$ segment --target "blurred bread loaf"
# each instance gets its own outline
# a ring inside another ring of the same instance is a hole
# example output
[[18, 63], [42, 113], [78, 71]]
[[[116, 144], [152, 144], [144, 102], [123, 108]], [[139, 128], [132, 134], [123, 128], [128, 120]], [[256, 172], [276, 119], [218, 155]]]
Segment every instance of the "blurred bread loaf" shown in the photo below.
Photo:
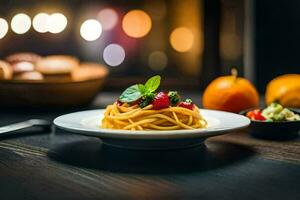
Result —
[[14, 73], [18, 73], [27, 72], [34, 71], [35, 67], [33, 63], [25, 61], [19, 61], [21, 62], [16, 62], [11, 64], [12, 69]]
[[82, 81], [87, 80], [100, 78], [105, 77], [108, 73], [108, 72], [107, 68], [100, 64], [96, 63], [81, 63], [80, 67], [76, 68], [72, 73], [72, 79], [75, 81]]
[[79, 66], [79, 62], [77, 58], [71, 56], [63, 55], [51, 55], [53, 56], [48, 56], [44, 57], [38, 61], [37, 60], [36, 66], [36, 70], [44, 75], [45, 80], [48, 81], [57, 81], [61, 82], [70, 81], [72, 80], [71, 72], [74, 70]]
[[35, 71], [30, 71], [32, 72], [27, 72], [19, 73], [15, 75], [14, 76], [14, 80], [20, 80], [18, 81], [22, 80], [26, 81], [27, 80], [40, 81], [44, 80], [44, 79], [43, 75], [39, 72]]
[[28, 52], [21, 52], [19, 53], [15, 53], [10, 55], [5, 58], [6, 61], [12, 64], [13, 63], [20, 62], [24, 61], [25, 62], [35, 63], [42, 58], [38, 55], [34, 53]]
[[[27, 80], [26, 78], [30, 77], [32, 75], [27, 75], [32, 73], [26, 73], [27, 72], [34, 72], [35, 68], [35, 63], [42, 58], [38, 55], [34, 53], [26, 52], [24, 52], [20, 53], [15, 53], [10, 55], [5, 58], [6, 61], [10, 63], [13, 73], [14, 79], [18, 79], [19, 81], [20, 77], [24, 77], [20, 79], [22, 80]], [[26, 74], [24, 76], [23, 73], [24, 73]], [[31, 80], [31, 79], [32, 78], [28, 79]]]
[[12, 68], [10, 64], [4, 61], [0, 60], [0, 80], [8, 80], [12, 78], [13, 73]]
[[86, 62], [88, 63], [80, 63], [78, 59], [75, 57], [67, 55], [52, 55], [43, 57], [38, 55], [34, 53], [26, 52], [21, 53], [15, 53], [6, 57], [5, 60], [7, 61], [0, 61], [0, 79], [11, 79], [19, 81], [33, 81], [56, 82], [62, 82], [83, 81], [97, 79], [105, 77], [108, 73], [108, 69], [104, 66], [98, 63]]

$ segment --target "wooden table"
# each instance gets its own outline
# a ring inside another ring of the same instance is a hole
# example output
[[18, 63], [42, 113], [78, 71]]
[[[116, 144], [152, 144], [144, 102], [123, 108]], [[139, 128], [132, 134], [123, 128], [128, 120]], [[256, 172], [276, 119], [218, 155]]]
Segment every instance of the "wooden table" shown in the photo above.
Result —
[[[172, 151], [133, 151], [113, 148], [108, 146], [102, 145], [99, 139], [76, 135], [59, 130], [54, 134], [30, 129], [17, 135], [0, 139], [0, 200], [7, 200], [20, 199], [24, 200], [39, 199], [172, 199], [273, 199], [300, 199], [300, 144], [299, 139], [284, 141], [273, 141], [257, 139], [250, 136], [245, 132], [232, 133], [206, 140], [206, 149], [200, 148]], [[71, 110], [56, 111], [18, 110], [0, 110], [0, 126], [32, 118], [52, 119]], [[102, 107], [107, 103], [111, 102], [116, 94], [104, 93], [97, 98], [96, 105]]]

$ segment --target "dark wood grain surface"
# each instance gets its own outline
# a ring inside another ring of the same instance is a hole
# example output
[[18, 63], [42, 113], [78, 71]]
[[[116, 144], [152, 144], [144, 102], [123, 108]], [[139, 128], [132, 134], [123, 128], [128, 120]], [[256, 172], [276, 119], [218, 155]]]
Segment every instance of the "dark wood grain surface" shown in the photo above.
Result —
[[[254, 138], [245, 132], [238, 132], [212, 138], [206, 141], [206, 148], [197, 148], [173, 151], [136, 151], [113, 148], [102, 144], [99, 139], [71, 134], [58, 129], [55, 134], [34, 129], [28, 129], [13, 136], [5, 137], [0, 140], [0, 200], [23, 199], [153, 199], [296, 199], [300, 199], [300, 143], [299, 138], [277, 141]], [[48, 111], [44, 110], [21, 110], [1, 109], [0, 114], [0, 126], [32, 118], [41, 118], [50, 120], [59, 115], [73, 110]], [[115, 94], [105, 93], [96, 99], [96, 108], [111, 102]], [[195, 95], [194, 100], [199, 99]]]

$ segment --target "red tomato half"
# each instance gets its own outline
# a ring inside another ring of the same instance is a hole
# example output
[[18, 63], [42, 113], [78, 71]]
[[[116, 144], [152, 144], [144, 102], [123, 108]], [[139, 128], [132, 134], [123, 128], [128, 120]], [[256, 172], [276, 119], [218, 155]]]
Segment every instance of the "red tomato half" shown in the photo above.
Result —
[[267, 119], [262, 115], [262, 112], [258, 109], [257, 109], [247, 112], [246, 116], [252, 120], [254, 120], [263, 121]]

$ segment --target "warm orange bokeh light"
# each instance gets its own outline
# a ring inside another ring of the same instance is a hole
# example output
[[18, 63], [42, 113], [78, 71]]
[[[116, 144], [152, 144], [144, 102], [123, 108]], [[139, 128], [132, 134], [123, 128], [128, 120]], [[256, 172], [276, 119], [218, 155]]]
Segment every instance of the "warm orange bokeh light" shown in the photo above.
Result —
[[152, 26], [152, 22], [150, 16], [145, 12], [141, 10], [132, 10], [125, 15], [122, 22], [122, 26], [124, 31], [128, 36], [136, 38], [140, 38], [146, 36], [144, 35], [148, 34]]
[[171, 33], [170, 38], [170, 42], [172, 46], [176, 51], [180, 52], [184, 52], [189, 51], [192, 47], [194, 43], [194, 36], [191, 30], [185, 27], [178, 27], [180, 28], [177, 28]]

